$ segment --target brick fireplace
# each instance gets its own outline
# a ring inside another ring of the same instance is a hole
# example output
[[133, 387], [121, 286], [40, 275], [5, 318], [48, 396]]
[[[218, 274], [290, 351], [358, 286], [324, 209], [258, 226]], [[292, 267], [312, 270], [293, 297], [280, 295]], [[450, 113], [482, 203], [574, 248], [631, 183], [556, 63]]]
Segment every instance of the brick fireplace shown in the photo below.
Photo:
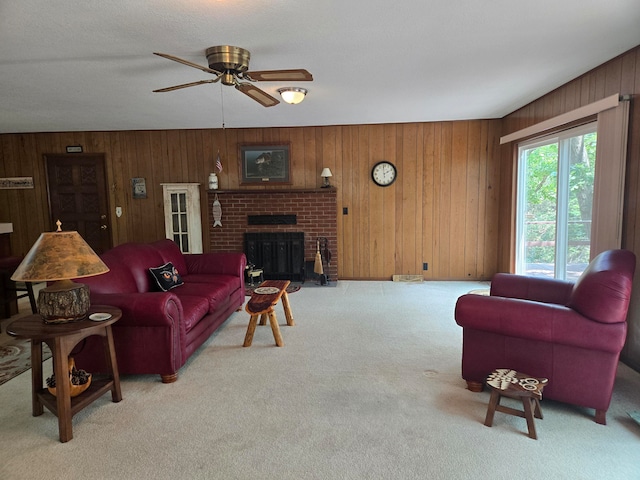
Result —
[[[323, 188], [319, 189], [289, 190], [208, 190], [209, 236], [210, 250], [214, 252], [231, 251], [244, 251], [244, 233], [290, 232], [304, 232], [304, 255], [306, 262], [313, 262], [316, 252], [316, 242], [320, 236], [326, 238], [331, 255], [331, 263], [324, 262], [324, 269], [330, 281], [338, 281], [337, 246], [337, 197], [335, 188]], [[217, 193], [222, 209], [222, 226], [213, 227], [211, 207]], [[256, 217], [263, 220], [256, 222]]]

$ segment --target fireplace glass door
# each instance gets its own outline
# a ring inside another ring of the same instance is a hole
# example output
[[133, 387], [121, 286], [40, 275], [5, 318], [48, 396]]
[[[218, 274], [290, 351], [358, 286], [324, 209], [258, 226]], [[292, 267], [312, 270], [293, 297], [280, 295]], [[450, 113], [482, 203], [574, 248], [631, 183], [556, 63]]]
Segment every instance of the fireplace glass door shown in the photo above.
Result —
[[304, 232], [261, 232], [259, 233], [244, 233], [245, 253], [248, 263], [253, 265], [257, 268], [263, 269], [264, 279], [302, 281], [304, 273]]

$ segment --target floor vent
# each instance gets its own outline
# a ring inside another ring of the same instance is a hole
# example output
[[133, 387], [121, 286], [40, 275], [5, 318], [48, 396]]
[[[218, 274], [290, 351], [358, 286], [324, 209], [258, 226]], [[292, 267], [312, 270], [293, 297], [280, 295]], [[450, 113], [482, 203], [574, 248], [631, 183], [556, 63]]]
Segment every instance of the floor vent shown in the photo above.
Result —
[[396, 282], [406, 282], [419, 283], [423, 281], [423, 276], [421, 275], [393, 275], [393, 281]]

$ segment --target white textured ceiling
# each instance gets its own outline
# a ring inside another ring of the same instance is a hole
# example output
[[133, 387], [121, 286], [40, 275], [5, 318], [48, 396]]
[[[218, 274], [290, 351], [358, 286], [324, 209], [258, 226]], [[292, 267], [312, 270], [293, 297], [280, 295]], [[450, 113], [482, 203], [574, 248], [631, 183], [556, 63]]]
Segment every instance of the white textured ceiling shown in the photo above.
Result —
[[[0, 133], [56, 131], [221, 128], [223, 110], [226, 127], [304, 126], [499, 118], [640, 43], [640, 0], [395, 0], [83, 0], [0, 0]], [[210, 78], [209, 74], [153, 55], [154, 51], [171, 54], [206, 66], [205, 48], [216, 45], [234, 45], [248, 49], [252, 54], [250, 70], [305, 68], [313, 74], [315, 80], [294, 85], [266, 82], [256, 84], [276, 97], [281, 86], [301, 86], [310, 89], [306, 100], [296, 107], [283, 103], [267, 109], [231, 87], [210, 84], [164, 93], [152, 93], [153, 89]]]

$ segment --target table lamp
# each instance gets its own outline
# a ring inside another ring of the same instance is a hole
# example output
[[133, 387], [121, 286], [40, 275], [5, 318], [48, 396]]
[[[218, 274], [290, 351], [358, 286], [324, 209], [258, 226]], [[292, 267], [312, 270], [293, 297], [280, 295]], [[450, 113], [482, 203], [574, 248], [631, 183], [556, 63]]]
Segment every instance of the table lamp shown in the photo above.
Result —
[[322, 169], [321, 176], [323, 179], [324, 184], [323, 182], [322, 188], [328, 188], [331, 186], [329, 182], [329, 177], [331, 177], [332, 173], [330, 169], [326, 167]]
[[82, 320], [87, 316], [90, 306], [89, 289], [87, 285], [75, 282], [70, 279], [92, 276], [108, 272], [108, 268], [94, 251], [76, 231], [62, 232], [60, 220], [56, 232], [43, 232], [10, 278], [14, 281], [39, 282], [55, 282], [40, 291], [37, 303], [38, 312], [47, 324], [59, 324]]

